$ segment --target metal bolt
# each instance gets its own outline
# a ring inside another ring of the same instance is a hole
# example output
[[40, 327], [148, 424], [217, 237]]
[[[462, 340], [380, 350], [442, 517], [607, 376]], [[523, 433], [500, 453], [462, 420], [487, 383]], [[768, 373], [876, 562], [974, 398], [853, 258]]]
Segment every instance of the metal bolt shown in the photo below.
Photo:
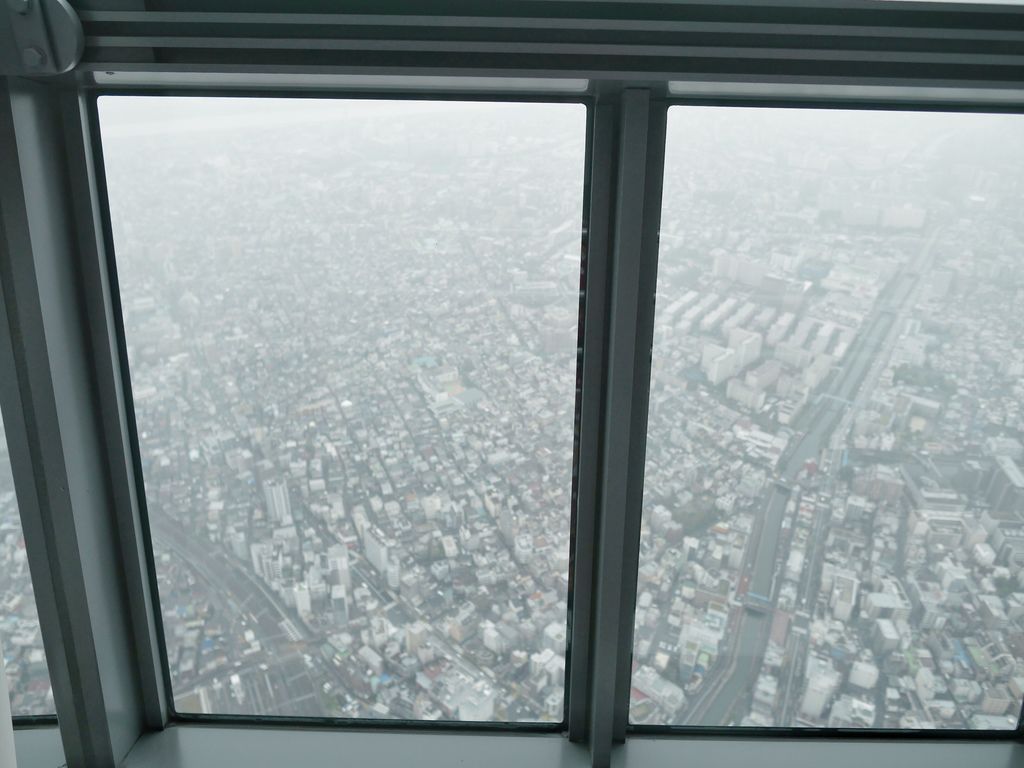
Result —
[[42, 69], [46, 63], [47, 59], [45, 52], [39, 48], [34, 46], [30, 46], [23, 49], [22, 56], [26, 69], [31, 71]]
[[30, 7], [30, 0], [7, 0], [8, 8], [14, 13], [21, 15], [27, 15]]

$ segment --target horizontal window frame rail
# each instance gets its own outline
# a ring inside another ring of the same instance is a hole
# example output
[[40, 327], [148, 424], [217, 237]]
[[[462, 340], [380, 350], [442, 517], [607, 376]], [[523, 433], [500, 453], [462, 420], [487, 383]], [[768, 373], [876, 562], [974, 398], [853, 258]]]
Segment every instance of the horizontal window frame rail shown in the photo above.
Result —
[[[750, 76], [661, 75], [644, 79], [583, 73], [571, 78], [549, 71], [468, 73], [456, 70], [425, 73], [415, 68], [374, 67], [325, 72], [302, 66], [279, 67], [270, 71], [264, 66], [242, 64], [212, 68], [195, 65], [165, 65], [155, 69], [151, 64], [123, 64], [115, 70], [94, 70], [82, 64], [75, 88], [103, 94], [133, 93], [137, 95], [264, 95], [276, 97], [321, 97], [335, 94], [347, 98], [424, 98], [423, 93], [440, 100], [556, 100], [576, 101], [599, 92], [630, 85], [663, 88], [665, 84], [699, 84], [702, 93], [667, 93], [671, 103], [737, 104], [837, 108], [936, 110], [950, 106], [984, 112], [1020, 111], [1024, 106], [1024, 83], [952, 80], [937, 82], [909, 78], [899, 79], [873, 78]], [[863, 96], [850, 95], [850, 88], [888, 91], [881, 95]], [[764, 95], [734, 92], [736, 88], [764, 89]], [[950, 90], [973, 95], [945, 96]], [[118, 80], [122, 75], [128, 80], [122, 85]], [[551, 88], [538, 84], [550, 80]]]
[[[996, 28], [970, 28], [866, 26], [776, 23], [752, 24], [736, 21], [710, 22], [665, 21], [661, 22], [603, 23], [582, 19], [564, 23], [556, 19], [526, 19], [506, 18], [483, 25], [472, 19], [450, 18], [444, 22], [445, 38], [463, 42], [511, 41], [529, 32], [547, 41], [586, 45], [619, 43], [642, 46], [717, 41], [739, 47], [818, 48], [825, 42], [842, 42], [852, 49], [890, 46], [901, 51], [940, 49], [954, 42], [960, 49], [971, 50], [981, 43], [1012, 43], [1019, 39], [1019, 31]], [[88, 25], [91, 44], [118, 41], [124, 46], [147, 37], [198, 37], [217, 44], [248, 37], [275, 40], [306, 40], [324, 42], [334, 39], [357, 41], [388, 39], [412, 41], [437, 39], [431, 17], [406, 17], [384, 26], [375, 23], [379, 20], [337, 15], [253, 14], [179, 14], [148, 11], [120, 13], [82, 13], [82, 18]], [[346, 37], [339, 37], [338, 29], [343, 27]], [[488, 34], [471, 32], [486, 29]]]
[[439, 72], [549, 72], [584, 77], [669, 79], [686, 74], [755, 76], [767, 70], [779, 76], [874, 78], [934, 81], [960, 79], [969, 82], [1024, 82], [1024, 6], [841, 0], [766, 2], [762, 0], [585, 3], [559, 0], [518, 0], [475, 7], [470, 3], [351, 3], [345, 13], [323, 13], [319, 3], [286, 6], [277, 0], [268, 0], [258, 12], [235, 13], [214, 7], [198, 8], [186, 0], [168, 0], [157, 10], [113, 10], [101, 0], [79, 3], [87, 42], [80, 70], [117, 70], [123, 66], [261, 67], [278, 71], [283, 67], [346, 70], [418, 69]]
[[[856, 768], [868, 764], [882, 768], [898, 768], [915, 762], [916, 750], [929, 750], [927, 764], [936, 768], [958, 768], [967, 764], [1009, 766], [1024, 756], [1024, 745], [1008, 741], [921, 740], [853, 739], [843, 737], [814, 741], [772, 737], [749, 739], [704, 736], [676, 737], [637, 734], [612, 750], [610, 765], [616, 768], [667, 768], [684, 764], [698, 768], [726, 765], [748, 765], [754, 760], [765, 768], [824, 763], [826, 756], [839, 757], [828, 762], [838, 768]], [[189, 768], [195, 765], [218, 765], [242, 755], [249, 768], [279, 768], [278, 754], [288, 754], [289, 764], [317, 765], [338, 754], [360, 755], [367, 732], [355, 730], [328, 732], [269, 727], [258, 730], [210, 726], [173, 725], [161, 732], [144, 734], [127, 757], [124, 768]], [[456, 765], [459, 754], [466, 763], [478, 761], [483, 749], [476, 746], [484, 735], [395, 732], [393, 741], [378, 746], [364, 760], [378, 766], [407, 766], [409, 745], [430, 765]], [[543, 752], [544, 765], [572, 768], [592, 765], [585, 749], [557, 736], [535, 734], [527, 736], [493, 736], [504, 741], [487, 742], [487, 751], [493, 750], [492, 765], [503, 768], [535, 763]], [[254, 748], [249, 738], [266, 744], [267, 749]], [[979, 759], [979, 750], [990, 756], [991, 763]], [[379, 738], [379, 730], [368, 735]]]
[[831, 39], [866, 45], [874, 41], [891, 39], [908, 48], [918, 47], [916, 41], [932, 41], [935, 45], [952, 40], [971, 42], [1016, 41], [1019, 33], [993, 24], [975, 27], [941, 26], [922, 24], [895, 27], [879, 23], [869, 25], [772, 22], [658, 20], [654, 21], [504, 17], [484, 20], [474, 17], [405, 16], [398, 18], [342, 14], [260, 13], [192, 13], [149, 11], [84, 11], [79, 14], [93, 41], [108, 38], [127, 41], [147, 35], [198, 35], [214, 41], [273, 31], [278, 39], [297, 39], [303, 36], [322, 40], [337, 36], [336, 28], [343, 27], [352, 39], [375, 39], [387, 31], [395, 38], [432, 39], [424, 26], [443, 27], [451, 39], [473, 40], [472, 30], [486, 30], [497, 39], [512, 37], [508, 30], [549, 31], [548, 39], [559, 33], [571, 35], [574, 42], [587, 41], [595, 32], [614, 33], [614, 40], [628, 39], [641, 42], [639, 35], [655, 34], [659, 41], [673, 35], [702, 37], [718, 36], [724, 39], [781, 41]]
[[502, 104], [513, 103], [550, 104], [579, 104], [591, 109], [594, 101], [590, 91], [578, 92], [497, 90], [493, 91], [473, 90], [464, 91], [446, 87], [403, 88], [334, 86], [312, 87], [300, 84], [295, 87], [283, 85], [249, 88], [233, 85], [229, 86], [137, 85], [121, 87], [106, 84], [82, 87], [91, 102], [103, 96], [145, 96], [190, 98], [197, 97], [252, 99], [339, 100], [424, 101], [472, 102]]
[[889, 741], [961, 742], [968, 741], [996, 742], [1003, 741], [1024, 742], [1024, 713], [1016, 729], [994, 730], [947, 729], [910, 729], [802, 727], [781, 726], [777, 727], [671, 725], [631, 724], [627, 726], [627, 737], [634, 736], [692, 738], [722, 738], [750, 740], [781, 740], [802, 741], [806, 740]]
[[958, 98], [945, 100], [923, 93], [906, 96], [902, 102], [898, 96], [884, 97], [803, 96], [767, 95], [760, 97], [749, 95], [692, 96], [674, 95], [669, 97], [670, 106], [820, 110], [843, 111], [870, 111], [996, 114], [1024, 114], [1024, 92], [1017, 98], [1004, 102], [987, 102], [982, 99]]
[[322, 3], [272, 1], [259, 4], [263, 7], [243, 12], [224, 0], [202, 3], [174, 0], [152, 3], [160, 8], [127, 8], [102, 0], [79, 0], [73, 4], [84, 25], [112, 27], [164, 23], [195, 25], [339, 25], [380, 29], [431, 25], [446, 29], [491, 29], [505, 27], [629, 31], [779, 30], [794, 26], [814, 31], [851, 29], [865, 35], [876, 29], [901, 29], [982, 31], [999, 28], [1006, 20], [1021, 22], [1024, 12], [1018, 5], [998, 3], [916, 2], [867, 2], [863, 0], [731, 0], [722, 3], [709, 0], [648, 0], [644, 2], [568, 2], [508, 0], [484, 5], [468, 2], [349, 2], [341, 13]]
[[[850, 62], [882, 62], [895, 64], [988, 65], [995, 67], [1020, 67], [1024, 62], [1024, 52], [1014, 53], [874, 50], [870, 48], [847, 49], [822, 42], [815, 48], [782, 48], [693, 45], [591, 44], [546, 42], [529, 44], [530, 55], [564, 56], [579, 55], [632, 57], [637, 56], [686, 59], [731, 60], [748, 59], [759, 62], [795, 60]], [[508, 54], [521, 53], [524, 47], [521, 41], [454, 43], [448, 41], [424, 40], [377, 39], [370, 41], [306, 38], [241, 37], [218, 41], [202, 36], [166, 36], [138, 36], [129, 41], [103, 36], [87, 39], [87, 43], [99, 47], [125, 46], [135, 48], [208, 50], [213, 47], [225, 49], [298, 51], [371, 51], [375, 52], [444, 53]]]
[[[466, 74], [494, 77], [543, 77], [548, 76], [612, 80], [659, 81], [698, 76], [708, 79], [756, 77], [769, 70], [776, 81], [883, 83], [930, 86], [956, 84], [965, 87], [1020, 87], [1024, 82], [1024, 66], [928, 62], [918, 63], [884, 62], [873, 56], [863, 61], [825, 61], [810, 53], [800, 58], [775, 59], [765, 58], [738, 59], [723, 51], [706, 57], [624, 56], [595, 55], [592, 60], [561, 54], [535, 54], [517, 62], [514, 54], [435, 51], [427, 52], [355, 50], [350, 51], [219, 49], [199, 48], [173, 49], [159, 48], [127, 48], [122, 59], [85, 58], [78, 68], [79, 72], [184, 70], [189, 71], [330, 73], [458, 76]], [[147, 57], [160, 58], [160, 64], [144, 63]]]
[[15, 729], [27, 729], [52, 727], [57, 725], [57, 717], [55, 713], [53, 714], [25, 715], [15, 715], [11, 718]]
[[540, 735], [565, 734], [567, 726], [565, 721], [553, 722], [460, 721], [448, 720], [420, 720], [375, 718], [359, 718], [301, 717], [282, 715], [227, 715], [211, 713], [183, 713], [171, 710], [169, 714], [168, 725], [184, 725], [259, 728], [272, 728], [322, 730], [411, 732], [436, 731], [467, 733], [513, 733], [523, 735]]

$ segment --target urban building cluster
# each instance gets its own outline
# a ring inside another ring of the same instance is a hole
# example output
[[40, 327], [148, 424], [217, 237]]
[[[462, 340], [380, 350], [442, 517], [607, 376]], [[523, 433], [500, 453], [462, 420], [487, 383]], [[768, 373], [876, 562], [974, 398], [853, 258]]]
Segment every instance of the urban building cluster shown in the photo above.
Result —
[[122, 308], [165, 639], [176, 708], [183, 712], [411, 720], [560, 721], [563, 711], [580, 277], [585, 109], [571, 105], [407, 105], [350, 103], [293, 125], [193, 133], [165, 126], [155, 134], [118, 137], [116, 123], [103, 126]]
[[[140, 100], [137, 120], [101, 116], [120, 292], [166, 653], [177, 711], [242, 715], [532, 722], [561, 720], [565, 693], [585, 119], [581, 106], [359, 104], [288, 119], [251, 114], [219, 126], [204, 110], [147, 125]], [[1024, 158], [1024, 132], [1011, 116], [689, 108], [671, 109], [662, 219], [630, 708], [633, 724], [713, 726], [986, 730], [1015, 729], [1024, 699], [1024, 228], [1021, 179], [1006, 170]], [[0, 478], [0, 627], [16, 715], [53, 711], [12, 484]]]
[[54, 706], [25, 548], [6, 439], [0, 424], [0, 642], [3, 648], [3, 659], [11, 702], [11, 711], [14, 716], [33, 716], [53, 714]]

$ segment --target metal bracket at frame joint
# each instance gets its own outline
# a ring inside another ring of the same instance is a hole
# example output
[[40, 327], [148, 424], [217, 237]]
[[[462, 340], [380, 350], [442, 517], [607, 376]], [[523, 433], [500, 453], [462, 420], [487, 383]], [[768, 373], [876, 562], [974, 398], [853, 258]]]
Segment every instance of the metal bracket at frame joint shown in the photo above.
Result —
[[0, 0], [0, 75], [15, 76], [42, 76], [63, 74], [74, 68], [84, 52], [84, 35], [80, 20], [66, 0]]

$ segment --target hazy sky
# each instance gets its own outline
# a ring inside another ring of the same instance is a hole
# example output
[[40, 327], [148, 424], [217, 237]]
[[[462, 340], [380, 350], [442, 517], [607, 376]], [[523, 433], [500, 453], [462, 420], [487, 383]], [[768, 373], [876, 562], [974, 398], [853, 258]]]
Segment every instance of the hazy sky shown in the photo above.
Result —
[[388, 117], [405, 118], [441, 113], [470, 117], [474, 114], [504, 110], [515, 110], [520, 114], [529, 109], [543, 109], [546, 105], [486, 102], [309, 98], [191, 97], [170, 97], [104, 96], [98, 100], [104, 136], [134, 136], [187, 132], [203, 132], [306, 123]]

